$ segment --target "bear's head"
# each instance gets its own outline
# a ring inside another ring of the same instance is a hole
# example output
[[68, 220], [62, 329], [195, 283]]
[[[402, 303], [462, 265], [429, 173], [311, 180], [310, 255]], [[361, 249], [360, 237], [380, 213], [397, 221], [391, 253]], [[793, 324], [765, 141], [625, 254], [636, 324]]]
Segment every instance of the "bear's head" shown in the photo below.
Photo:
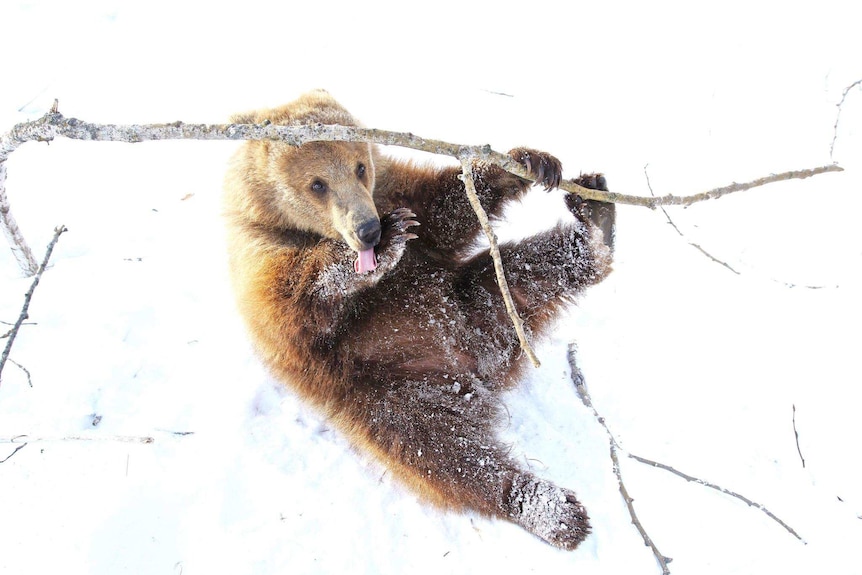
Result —
[[[357, 271], [368, 271], [375, 268], [373, 248], [379, 242], [381, 229], [379, 217], [373, 199], [375, 176], [372, 145], [365, 143], [337, 142], [310, 142], [297, 147], [276, 141], [249, 141], [240, 159], [244, 164], [245, 188], [250, 196], [242, 201], [247, 202], [245, 212], [265, 226], [306, 231], [325, 237], [342, 241], [359, 254]], [[235, 123], [265, 123], [292, 126], [321, 123], [359, 126], [358, 122], [325, 91], [313, 91], [279, 108], [236, 115], [230, 119]]]

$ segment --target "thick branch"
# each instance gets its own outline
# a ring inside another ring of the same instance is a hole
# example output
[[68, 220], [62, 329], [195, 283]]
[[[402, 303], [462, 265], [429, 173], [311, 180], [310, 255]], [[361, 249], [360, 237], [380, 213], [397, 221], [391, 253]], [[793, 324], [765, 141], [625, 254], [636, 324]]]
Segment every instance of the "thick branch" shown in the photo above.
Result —
[[[58, 112], [56, 100], [51, 111], [38, 120], [16, 125], [9, 133], [0, 136], [0, 222], [22, 269], [30, 276], [37, 272], [35, 260], [11, 215], [5, 192], [6, 161], [11, 153], [27, 141], [50, 141], [59, 136], [80, 140], [136, 142], [160, 140], [193, 139], [200, 140], [278, 140], [296, 146], [313, 141], [360, 141], [405, 147], [457, 158], [465, 166], [462, 156], [464, 150], [470, 150], [471, 157], [480, 157], [530, 181], [534, 179], [522, 166], [507, 155], [494, 151], [488, 146], [476, 148], [423, 138], [411, 134], [356, 127], [320, 124], [296, 126], [237, 124], [187, 124], [180, 122], [165, 124], [131, 125], [96, 124], [65, 117]], [[843, 170], [835, 164], [809, 170], [793, 171], [761, 178], [752, 182], [727, 186], [692, 196], [641, 197], [584, 188], [571, 181], [562, 181], [560, 188], [583, 198], [651, 207], [673, 204], [686, 205], [773, 182], [794, 178], [804, 178], [821, 173]], [[535, 365], [539, 362], [527, 343], [522, 324], [511, 302], [498, 252], [492, 251], [499, 284], [523, 348]], [[484, 210], [471, 199], [480, 222]], [[465, 185], [473, 182], [465, 167]]]
[[[495, 151], [488, 146], [479, 148], [424, 138], [407, 133], [357, 127], [318, 124], [297, 126], [238, 124], [187, 124], [180, 122], [164, 124], [130, 125], [96, 124], [65, 117], [57, 112], [52, 112], [35, 121], [19, 124], [8, 133], [0, 137], [0, 163], [21, 144], [28, 141], [50, 141], [59, 136], [80, 140], [117, 141], [132, 143], [157, 140], [194, 139], [199, 140], [280, 140], [294, 146], [313, 141], [364, 141], [378, 144], [405, 147], [460, 159], [461, 151], [468, 148], [479, 150], [482, 157], [523, 178], [533, 180], [529, 173], [509, 156]], [[654, 208], [660, 205], [687, 205], [783, 180], [805, 178], [822, 173], [843, 171], [841, 167], [833, 164], [808, 170], [797, 170], [769, 176], [746, 183], [737, 183], [689, 196], [672, 196], [650, 197], [630, 195], [584, 188], [570, 181], [562, 181], [560, 188], [585, 198]]]

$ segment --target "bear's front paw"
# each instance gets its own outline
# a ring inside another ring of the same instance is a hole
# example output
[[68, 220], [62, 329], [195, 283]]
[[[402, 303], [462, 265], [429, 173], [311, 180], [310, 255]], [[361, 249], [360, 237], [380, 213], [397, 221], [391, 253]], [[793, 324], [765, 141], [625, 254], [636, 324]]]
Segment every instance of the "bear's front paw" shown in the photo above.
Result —
[[418, 236], [408, 231], [411, 227], [420, 225], [415, 219], [415, 214], [407, 208], [399, 208], [381, 218], [381, 237], [374, 251], [375, 255], [375, 261], [374, 266], [370, 266], [370, 270], [377, 270], [379, 275], [393, 269], [403, 255], [407, 241], [418, 238]]
[[377, 247], [378, 253], [388, 249], [390, 245], [401, 243], [402, 244], [409, 240], [416, 239], [418, 236], [407, 231], [410, 227], [419, 226], [419, 222], [415, 220], [416, 214], [407, 208], [397, 208], [390, 213], [385, 215], [381, 220], [381, 238]]
[[532, 476], [525, 474], [514, 478], [508, 500], [512, 520], [537, 536], [551, 544], [566, 550], [573, 550], [583, 541], [590, 532], [590, 525], [586, 511], [573, 492]]
[[550, 190], [559, 186], [562, 175], [562, 166], [560, 161], [555, 157], [547, 153], [525, 148], [518, 147], [509, 151], [509, 155], [517, 162], [521, 164], [534, 178], [536, 183], [544, 186], [546, 190]]

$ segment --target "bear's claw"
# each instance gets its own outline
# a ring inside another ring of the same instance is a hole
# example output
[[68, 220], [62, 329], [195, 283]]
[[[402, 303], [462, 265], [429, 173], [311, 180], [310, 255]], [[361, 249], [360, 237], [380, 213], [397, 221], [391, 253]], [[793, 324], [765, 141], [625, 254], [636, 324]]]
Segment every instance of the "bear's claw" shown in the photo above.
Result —
[[516, 148], [509, 151], [509, 155], [517, 162], [524, 166], [529, 173], [535, 178], [535, 183], [543, 186], [547, 191], [559, 187], [562, 176], [562, 166], [560, 161], [555, 157], [547, 153], [525, 148]]
[[380, 241], [378, 245], [378, 250], [384, 249], [393, 242], [404, 242], [418, 238], [416, 234], [406, 232], [411, 227], [422, 225], [415, 220], [416, 214], [407, 208], [398, 208], [381, 218], [381, 224], [382, 232]]

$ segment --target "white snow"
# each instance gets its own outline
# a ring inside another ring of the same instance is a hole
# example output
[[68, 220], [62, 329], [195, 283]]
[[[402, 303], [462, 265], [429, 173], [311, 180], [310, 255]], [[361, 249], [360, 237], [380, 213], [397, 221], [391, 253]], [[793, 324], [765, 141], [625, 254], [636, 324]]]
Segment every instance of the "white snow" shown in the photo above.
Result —
[[[0, 464], [0, 572], [12, 574], [379, 573], [660, 573], [654, 559], [631, 523], [613, 476], [605, 432], [575, 394], [566, 363], [566, 347], [574, 338], [593, 402], [624, 449], [736, 491], [765, 506], [797, 531], [805, 544], [745, 503], [622, 456], [622, 471], [641, 521], [676, 574], [862, 573], [862, 484], [859, 352], [860, 347], [862, 90], [855, 88], [845, 98], [833, 156], [847, 171], [779, 184], [668, 212], [687, 239], [680, 238], [659, 210], [619, 207], [615, 272], [591, 291], [537, 350], [544, 365], [507, 396], [508, 425], [501, 433], [534, 472], [576, 492], [592, 517], [593, 533], [576, 552], [557, 551], [510, 523], [437, 511], [422, 504], [265, 373], [251, 351], [230, 294], [220, 214], [220, 186], [233, 143], [163, 142], [132, 145], [61, 141], [23, 146], [9, 159], [7, 190], [17, 220], [39, 259], [57, 224], [67, 225], [10, 356], [31, 374], [9, 363], [0, 384], [0, 439], [20, 435], [54, 440], [31, 443]], [[502, 150], [521, 144], [548, 150], [562, 159], [567, 176], [602, 170], [614, 191], [648, 195], [645, 165], [655, 194], [686, 194], [774, 173], [828, 164], [841, 92], [862, 76], [858, 20], [847, 3], [597, 3], [585, 8], [554, 3], [368, 2], [242, 3], [11, 0], [0, 3], [0, 37], [5, 47], [0, 80], [0, 131], [43, 114], [58, 97], [62, 113], [95, 122], [219, 122], [236, 112], [285, 102], [308, 89], [324, 86], [366, 125]], [[537, 190], [511, 213], [504, 239], [552, 225], [563, 210], [560, 195]], [[15, 321], [28, 286], [8, 249], [0, 249], [0, 321]], [[740, 272], [737, 276], [687, 244], [691, 241]], [[116, 441], [120, 437], [154, 437], [150, 444]], [[0, 462], [18, 446], [0, 442]]]

